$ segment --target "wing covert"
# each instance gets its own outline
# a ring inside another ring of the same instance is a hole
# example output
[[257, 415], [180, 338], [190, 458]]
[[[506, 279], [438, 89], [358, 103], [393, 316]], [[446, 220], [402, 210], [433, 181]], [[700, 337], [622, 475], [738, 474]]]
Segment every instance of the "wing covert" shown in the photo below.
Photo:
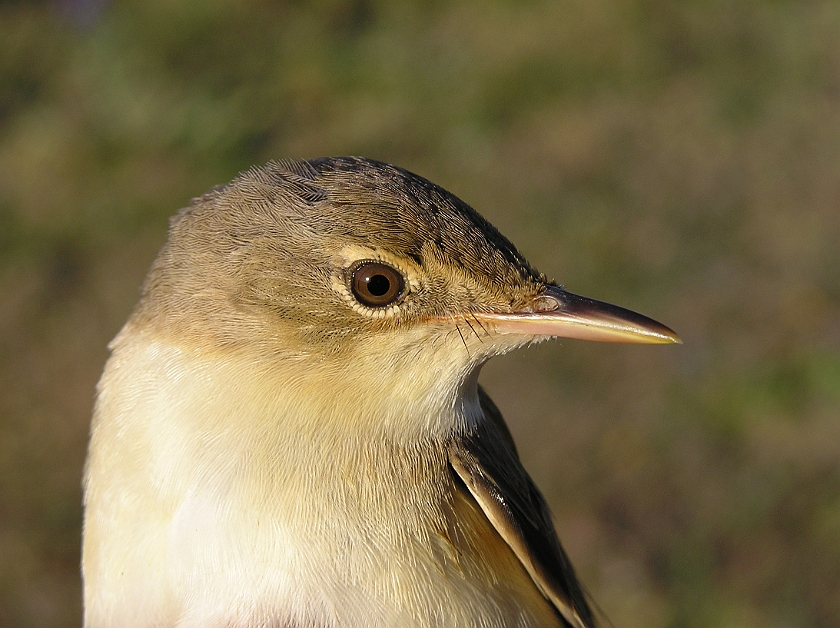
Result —
[[452, 467], [464, 483], [486, 516], [523, 565], [541, 592], [555, 607], [568, 624], [574, 628], [593, 628], [595, 624], [593, 616], [570, 562], [559, 542], [545, 500], [519, 461], [512, 438], [501, 414], [487, 394], [479, 386], [479, 400], [487, 420], [483, 421], [468, 433], [455, 436], [450, 446], [449, 459]]

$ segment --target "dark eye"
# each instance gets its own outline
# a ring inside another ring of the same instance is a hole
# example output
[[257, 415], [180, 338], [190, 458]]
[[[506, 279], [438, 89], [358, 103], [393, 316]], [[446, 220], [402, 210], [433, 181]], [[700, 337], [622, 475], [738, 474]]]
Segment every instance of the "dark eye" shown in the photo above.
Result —
[[389, 265], [379, 262], [370, 261], [359, 264], [352, 273], [351, 286], [352, 291], [357, 300], [364, 305], [374, 308], [386, 307], [395, 303], [404, 295], [405, 283], [403, 276], [398, 270]]

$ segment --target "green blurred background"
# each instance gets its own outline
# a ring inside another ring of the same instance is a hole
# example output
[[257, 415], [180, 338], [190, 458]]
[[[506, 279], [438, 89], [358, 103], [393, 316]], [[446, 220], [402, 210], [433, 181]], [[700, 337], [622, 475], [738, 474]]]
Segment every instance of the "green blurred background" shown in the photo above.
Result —
[[742, 0], [581, 0], [506, 2], [265, 1], [69, 0], [0, 3], [0, 626], [80, 626], [80, 483], [93, 391], [112, 339], [136, 301], [143, 275], [164, 239], [168, 216], [208, 188], [271, 158], [356, 154], [392, 162], [430, 178], [469, 202], [507, 234], [536, 266], [577, 292], [637, 309], [670, 325], [685, 338], [683, 347], [626, 347], [575, 342], [549, 343], [490, 363], [481, 378], [510, 421], [526, 465], [552, 504], [561, 536], [586, 585], [617, 628], [840, 626], [840, 3]]

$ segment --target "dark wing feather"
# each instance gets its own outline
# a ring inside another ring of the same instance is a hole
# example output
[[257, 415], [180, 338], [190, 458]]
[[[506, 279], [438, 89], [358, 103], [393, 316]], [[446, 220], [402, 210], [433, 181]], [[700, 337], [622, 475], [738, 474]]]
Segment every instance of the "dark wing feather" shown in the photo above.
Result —
[[521, 562], [541, 592], [573, 628], [593, 628], [595, 624], [592, 614], [570, 562], [558, 540], [547, 504], [539, 491], [520, 463], [511, 435], [499, 411], [484, 391], [479, 386], [479, 400], [487, 420], [483, 421], [469, 432], [455, 437], [450, 447], [449, 457], [451, 465], [478, 503], [484, 513]]

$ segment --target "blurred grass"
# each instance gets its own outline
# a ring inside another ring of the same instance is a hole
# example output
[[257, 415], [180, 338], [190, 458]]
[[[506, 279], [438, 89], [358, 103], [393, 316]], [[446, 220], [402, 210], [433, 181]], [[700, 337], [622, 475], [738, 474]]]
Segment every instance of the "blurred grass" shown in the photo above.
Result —
[[95, 383], [113, 337], [137, 298], [142, 276], [164, 237], [167, 216], [208, 188], [270, 158], [360, 154], [400, 164], [445, 186], [484, 213], [541, 269], [577, 291], [641, 310], [676, 328], [687, 344], [673, 349], [602, 346], [571, 342], [542, 346], [490, 363], [482, 378], [508, 418], [527, 466], [552, 503], [562, 537], [590, 590], [617, 627], [834, 626], [840, 624], [840, 34], [840, 4], [834, 2], [589, 0], [459, 3], [210, 1], [206, 2], [68, 0], [0, 3], [0, 626], [79, 626], [80, 478]]

